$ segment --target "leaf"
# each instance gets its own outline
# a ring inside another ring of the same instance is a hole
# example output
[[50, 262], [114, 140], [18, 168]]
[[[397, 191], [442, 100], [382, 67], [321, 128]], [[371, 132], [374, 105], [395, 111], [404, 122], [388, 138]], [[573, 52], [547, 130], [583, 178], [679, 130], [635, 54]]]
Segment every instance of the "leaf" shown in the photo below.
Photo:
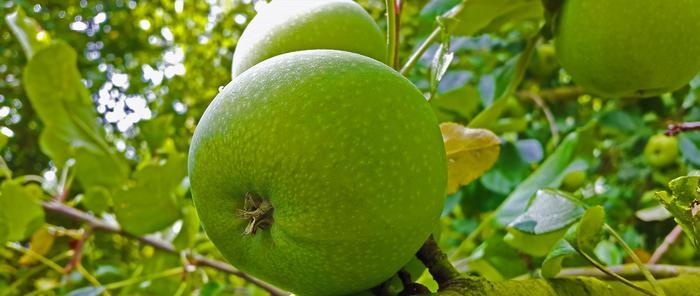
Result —
[[18, 6], [16, 11], [7, 15], [5, 19], [12, 32], [19, 41], [28, 59], [32, 57], [35, 52], [48, 45], [51, 41], [50, 37], [40, 26], [35, 20], [27, 16], [21, 6]]
[[508, 225], [525, 211], [528, 202], [532, 195], [542, 188], [549, 187], [559, 187], [568, 169], [578, 161], [587, 162], [591, 161], [593, 149], [589, 140], [592, 136], [593, 128], [595, 121], [570, 134], [561, 142], [559, 146], [540, 166], [537, 170], [533, 173], [514, 190], [499, 207], [496, 211], [495, 218], [498, 224], [503, 225]]
[[569, 196], [562, 192], [551, 190], [540, 190], [525, 213], [516, 218], [507, 228], [509, 233], [506, 239], [508, 243], [524, 252], [534, 256], [545, 256], [557, 242], [563, 238], [569, 228], [580, 219], [584, 212], [584, 208], [576, 202], [574, 197]]
[[0, 225], [6, 226], [6, 239], [12, 241], [19, 241], [27, 238], [44, 223], [44, 213], [37, 196], [33, 194], [19, 183], [11, 180], [2, 183], [0, 190], [0, 220]]
[[182, 208], [182, 226], [178, 234], [173, 242], [174, 246], [179, 249], [188, 249], [193, 247], [200, 229], [200, 221], [196, 211], [192, 204], [189, 203]]
[[542, 264], [541, 273], [544, 278], [553, 278], [561, 271], [562, 267], [563, 260], [578, 253], [567, 241], [562, 239], [558, 241], [547, 255]]
[[460, 119], [464, 119], [468, 120], [472, 118], [479, 105], [479, 95], [476, 89], [470, 85], [464, 85], [464, 86], [453, 89], [437, 96], [430, 100], [430, 104], [437, 116], [439, 121], [442, 122], [454, 121]]
[[594, 251], [595, 256], [606, 265], [610, 266], [622, 264], [623, 262], [624, 255], [623, 251], [618, 248], [615, 244], [606, 240], [602, 240], [604, 241], [599, 242]]
[[70, 157], [76, 160], [75, 168], [76, 176], [84, 188], [99, 186], [111, 188], [121, 185], [128, 175], [129, 167], [123, 157], [117, 155], [112, 147], [108, 145], [104, 137], [102, 128], [99, 124], [89, 93], [82, 83], [77, 67], [77, 54], [68, 44], [59, 41], [46, 46], [35, 53], [24, 70], [24, 85], [31, 103], [44, 125], [40, 138], [40, 144], [42, 151], [52, 158], [59, 167], [63, 166]]
[[460, 186], [468, 184], [483, 175], [497, 161], [500, 150], [500, 139], [490, 131], [482, 129], [470, 129], [455, 123], [444, 123], [439, 126], [442, 133], [448, 160], [448, 194], [456, 192]]
[[600, 241], [600, 237], [605, 223], [605, 212], [602, 206], [596, 206], [588, 209], [583, 216], [575, 228], [575, 231], [571, 237], [567, 237], [568, 242], [577, 249], [589, 254], [593, 251], [596, 246]]
[[537, 257], [542, 257], [548, 254], [554, 245], [563, 238], [567, 231], [567, 228], [552, 232], [543, 234], [531, 234], [523, 232], [513, 228], [508, 228], [508, 233], [503, 240], [513, 247], [527, 254]]
[[[467, 259], [469, 270], [477, 272], [490, 280], [501, 280], [514, 277], [526, 273], [528, 269], [525, 262], [521, 260], [521, 256], [517, 251], [504, 241], [503, 237], [499, 235], [493, 235], [475, 249]], [[461, 272], [465, 271], [462, 268]]]
[[72, 291], [64, 295], [67, 296], [98, 296], [102, 294], [105, 290], [105, 288], [103, 287], [83, 287], [85, 288], [80, 288]]
[[490, 89], [494, 90], [489, 92], [489, 96], [482, 98], [486, 104], [487, 108], [481, 112], [469, 123], [468, 127], [473, 128], [490, 128], [498, 119], [508, 105], [508, 99], [523, 79], [527, 66], [533, 54], [537, 38], [531, 38], [528, 43], [524, 51], [507, 62], [503, 67], [498, 69], [495, 74], [494, 84]]
[[672, 180], [668, 185], [671, 190], [671, 195], [664, 191], [657, 192], [656, 197], [674, 217], [677, 222], [691, 239], [696, 247], [700, 246], [700, 215], [698, 211], [700, 207], [700, 176], [684, 176]]
[[487, 31], [491, 31], [499, 29], [504, 23], [533, 19], [543, 18], [544, 13], [539, 0], [466, 0], [447, 13], [447, 17], [453, 19], [452, 26], [447, 27], [453, 35], [470, 36]]
[[578, 204], [575, 197], [569, 195], [563, 192], [548, 189], [538, 191], [532, 203], [528, 208], [526, 212], [519, 216], [507, 226], [525, 233], [538, 235], [561, 230], [567, 228], [579, 220], [585, 212], [584, 208]]
[[86, 209], [90, 210], [96, 214], [99, 214], [107, 210], [112, 203], [111, 200], [111, 193], [105, 187], [99, 186], [94, 186], [87, 189], [83, 195], [82, 202]]
[[679, 135], [679, 144], [683, 157], [696, 166], [700, 166], [700, 137], [697, 133], [693, 134], [684, 133], [684, 134]]
[[115, 213], [120, 224], [127, 232], [137, 235], [143, 235], [160, 230], [170, 225], [180, 217], [180, 206], [175, 191], [186, 175], [186, 158], [184, 154], [174, 154], [163, 164], [148, 164], [134, 174], [133, 178], [135, 184], [129, 188], [120, 190], [113, 196]]
[[442, 43], [439, 46], [436, 52], [431, 65], [431, 77], [430, 81], [431, 89], [431, 99], [437, 91], [441, 81], [448, 69], [454, 57], [454, 53], [450, 51], [450, 37], [444, 34]]
[[[46, 226], [40, 228], [31, 236], [30, 245], [30, 250], [36, 254], [44, 256], [50, 251], [52, 247], [54, 242], [54, 235], [50, 232]], [[23, 265], [29, 265], [33, 264], [37, 262], [36, 256], [25, 254], [19, 259], [19, 263]]]

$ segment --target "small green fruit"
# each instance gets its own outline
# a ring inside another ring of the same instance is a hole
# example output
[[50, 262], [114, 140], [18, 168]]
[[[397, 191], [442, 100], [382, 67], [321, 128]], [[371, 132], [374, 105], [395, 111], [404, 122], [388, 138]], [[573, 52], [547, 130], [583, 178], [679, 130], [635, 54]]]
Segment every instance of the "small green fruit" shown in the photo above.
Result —
[[591, 92], [605, 97], [649, 97], [676, 90], [690, 81], [700, 70], [700, 4], [700, 0], [565, 0], [559, 15], [555, 35], [556, 52], [561, 64], [571, 75], [574, 81]]
[[676, 138], [660, 134], [651, 137], [645, 147], [644, 152], [644, 158], [649, 165], [655, 168], [662, 168], [673, 164], [676, 160], [679, 154], [679, 146]]
[[423, 96], [409, 81], [387, 66], [373, 59], [349, 52], [330, 50], [309, 50], [290, 53], [271, 58], [253, 67], [227, 85], [206, 110], [194, 133], [189, 156], [189, 175], [195, 204], [207, 234], [225, 257], [237, 268], [280, 287], [301, 295], [343, 295], [368, 289], [389, 278], [412, 258], [433, 229], [441, 213], [447, 180], [447, 163], [441, 134], [433, 112]]
[[539, 80], [544, 80], [551, 79], [560, 67], [560, 66], [556, 57], [554, 45], [550, 44], [542, 44], [536, 48], [536, 53], [533, 58], [528, 67], [528, 72], [534, 77]]
[[565, 176], [562, 182], [562, 189], [572, 192], [577, 190], [583, 186], [586, 181], [587, 175], [585, 170], [577, 170], [569, 173]]
[[233, 57], [232, 76], [236, 77], [252, 66], [274, 56], [290, 52], [313, 49], [332, 49], [352, 52], [361, 54], [385, 63], [387, 53], [386, 41], [382, 32], [369, 14], [358, 4], [349, 0], [275, 0], [265, 6], [253, 19], [243, 32], [239, 40]]

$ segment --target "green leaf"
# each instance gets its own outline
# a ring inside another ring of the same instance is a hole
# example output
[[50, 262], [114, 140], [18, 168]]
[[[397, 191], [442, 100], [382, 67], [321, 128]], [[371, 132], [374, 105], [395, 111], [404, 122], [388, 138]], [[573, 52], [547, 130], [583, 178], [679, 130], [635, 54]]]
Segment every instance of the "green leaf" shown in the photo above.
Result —
[[5, 232], [5, 240], [16, 241], [23, 240], [30, 236], [39, 227], [44, 223], [44, 213], [39, 200], [35, 194], [19, 183], [11, 180], [2, 183], [0, 190], [0, 225], [4, 226], [0, 233]]
[[567, 237], [567, 241], [580, 250], [588, 254], [592, 253], [597, 244], [600, 242], [600, 238], [605, 222], [605, 212], [603, 206], [595, 206], [587, 210], [576, 227], [574, 237]]
[[700, 210], [700, 176], [684, 176], [673, 180], [669, 184], [672, 194], [663, 191], [655, 193], [657, 198], [674, 217], [678, 223], [692, 240], [696, 247], [700, 246], [700, 214], [698, 213]]
[[448, 35], [444, 34], [442, 38], [442, 41], [437, 50], [434, 57], [431, 66], [430, 77], [431, 95], [431, 99], [437, 91], [440, 82], [446, 73], [454, 57], [454, 53], [450, 51], [450, 38]]
[[566, 229], [580, 219], [586, 210], [577, 202], [575, 197], [571, 196], [562, 192], [548, 189], [538, 191], [532, 203], [528, 208], [526, 212], [519, 216], [509, 224], [509, 227], [525, 233], [538, 235]]
[[182, 209], [182, 226], [179, 233], [176, 237], [173, 242], [174, 246], [179, 249], [188, 249], [193, 247], [200, 229], [200, 221], [196, 211], [193, 205], [188, 202]]
[[551, 190], [540, 190], [527, 211], [515, 219], [507, 228], [509, 234], [505, 237], [508, 243], [524, 252], [534, 256], [545, 256], [558, 241], [562, 239], [572, 224], [576, 223], [580, 219], [584, 212], [583, 207], [576, 202], [574, 197], [569, 196], [562, 192]]
[[539, 0], [466, 0], [447, 13], [447, 17], [454, 20], [448, 28], [453, 35], [470, 36], [477, 34], [500, 29], [503, 24], [511, 22], [515, 22], [530, 19], [536, 19], [543, 18], [544, 12]]
[[153, 151], [161, 147], [167, 138], [174, 132], [173, 123], [173, 114], [168, 114], [166, 115], [162, 115], [147, 121], [142, 121], [139, 125], [140, 133], [144, 138], [148, 144], [149, 148]]
[[567, 228], [556, 231], [543, 234], [533, 234], [522, 232], [513, 228], [508, 228], [508, 233], [503, 240], [513, 247], [527, 254], [537, 257], [542, 257], [548, 254], [554, 245], [563, 238], [567, 231]]
[[517, 88], [524, 76], [528, 64], [533, 54], [537, 38], [532, 38], [528, 43], [524, 51], [510, 60], [501, 68], [496, 71], [494, 86], [493, 97], [482, 98], [487, 102], [493, 102], [491, 105], [487, 104], [488, 107], [477, 115], [472, 121], [470, 121], [468, 127], [473, 128], [490, 128], [498, 119], [508, 105], [508, 99]]
[[544, 278], [553, 278], [561, 271], [562, 267], [563, 260], [578, 253], [567, 241], [562, 239], [558, 241], [547, 255], [542, 264], [541, 273]]
[[24, 85], [31, 103], [45, 127], [40, 137], [40, 144], [42, 151], [52, 158], [59, 167], [63, 166], [69, 158], [76, 158], [76, 177], [85, 188], [98, 185], [110, 188], [121, 184], [128, 174], [129, 167], [123, 157], [117, 155], [112, 147], [107, 144], [88, 92], [82, 82], [77, 67], [77, 54], [70, 46], [63, 42], [59, 41], [44, 47], [35, 53], [24, 70]]
[[610, 266], [615, 265], [623, 264], [624, 252], [618, 248], [615, 244], [606, 240], [602, 240], [595, 248], [594, 253], [597, 258], [606, 265]]
[[82, 202], [85, 207], [89, 210], [97, 214], [99, 214], [107, 210], [111, 204], [111, 193], [105, 187], [99, 186], [93, 186], [86, 190], [83, 196]]
[[115, 213], [120, 224], [127, 232], [137, 235], [143, 235], [160, 230], [170, 225], [180, 217], [180, 204], [175, 193], [176, 189], [181, 183], [186, 175], [186, 156], [182, 154], [171, 155], [165, 164], [148, 164], [134, 174], [133, 178], [135, 184], [129, 188], [120, 190], [113, 196]]
[[497, 209], [494, 217], [499, 225], [508, 225], [524, 212], [531, 197], [539, 190], [546, 187], [558, 187], [561, 183], [567, 171], [577, 160], [588, 162], [592, 159], [592, 148], [589, 140], [592, 136], [593, 128], [595, 121], [570, 134], [562, 141], [557, 149], [542, 163], [540, 167], [516, 188]]
[[105, 290], [105, 288], [103, 287], [83, 287], [85, 288], [80, 288], [72, 291], [65, 295], [66, 296], [98, 296], [102, 294]]
[[16, 11], [7, 15], [5, 19], [11, 30], [22, 46], [28, 59], [32, 57], [34, 53], [51, 43], [50, 36], [45, 32], [35, 20], [27, 16], [21, 6], [18, 6]]
[[468, 120], [472, 118], [479, 105], [480, 100], [478, 91], [472, 85], [464, 85], [464, 86], [453, 89], [437, 96], [430, 100], [430, 104], [437, 116], [440, 123], [441, 122], [456, 121], [460, 119], [464, 119]]

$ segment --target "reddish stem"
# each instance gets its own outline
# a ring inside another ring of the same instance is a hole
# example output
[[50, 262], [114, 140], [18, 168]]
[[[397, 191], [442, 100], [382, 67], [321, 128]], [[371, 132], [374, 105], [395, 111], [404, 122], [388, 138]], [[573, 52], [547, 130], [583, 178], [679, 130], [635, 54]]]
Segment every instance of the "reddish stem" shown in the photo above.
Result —
[[684, 123], [679, 123], [669, 124], [666, 132], [664, 133], [668, 136], [674, 136], [679, 134], [683, 132], [698, 130], [700, 130], [700, 122], [688, 122]]
[[74, 242], [72, 247], [73, 253], [71, 259], [68, 263], [64, 268], [64, 273], [68, 273], [80, 263], [81, 258], [82, 254], [82, 250], [85, 243], [89, 238], [91, 236], [92, 232], [89, 227], [83, 234], [83, 236], [78, 240]]

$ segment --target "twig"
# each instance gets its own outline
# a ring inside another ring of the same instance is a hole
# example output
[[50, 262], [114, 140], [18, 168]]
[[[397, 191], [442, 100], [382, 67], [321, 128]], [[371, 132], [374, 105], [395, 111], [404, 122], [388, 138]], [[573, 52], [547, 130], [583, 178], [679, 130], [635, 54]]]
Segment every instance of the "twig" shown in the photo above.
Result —
[[536, 93], [532, 92], [524, 92], [523, 94], [528, 97], [532, 99], [535, 103], [537, 105], [542, 109], [548, 122], [550, 127], [550, 131], [552, 135], [552, 142], [556, 145], [560, 140], [558, 129], [555, 118], [549, 108], [543, 100], [541, 96]]
[[387, 26], [387, 40], [388, 58], [388, 62], [391, 67], [395, 69], [398, 67], [399, 29], [399, 21], [400, 5], [399, 0], [386, 0]]
[[656, 296], [654, 292], [650, 291], [639, 286], [625, 278], [613, 272], [598, 262], [593, 258], [586, 253], [582, 251], [577, 249], [577, 250], [585, 259], [602, 272], [626, 285], [647, 295]]
[[431, 235], [420, 249], [416, 255], [421, 262], [428, 268], [428, 270], [438, 284], [441, 290], [447, 287], [450, 281], [454, 280], [460, 277], [460, 274], [450, 262], [445, 253], [442, 252], [435, 241], [432, 235]]
[[71, 259], [64, 269], [64, 273], [69, 273], [72, 269], [80, 264], [81, 257], [84, 244], [89, 238], [93, 232], [89, 229], [83, 233], [81, 239], [77, 240], [72, 248], [73, 252]]
[[688, 122], [684, 123], [679, 123], [669, 124], [666, 132], [664, 133], [668, 136], [674, 136], [679, 134], [683, 132], [691, 131], [700, 130], [700, 122]]
[[671, 232], [667, 235], [662, 243], [654, 252], [651, 257], [646, 264], [654, 264], [658, 262], [661, 258], [667, 251], [672, 244], [681, 236], [682, 232], [682, 228], [680, 225], [676, 225]]
[[[583, 88], [576, 86], [565, 86], [561, 87], [549, 89], [545, 89], [538, 92], [538, 95], [545, 101], [566, 101], [575, 99], [584, 94], [587, 94]], [[521, 98], [530, 98], [526, 95], [531, 91], [523, 90], [519, 92], [518, 91], [517, 96]]]
[[[43, 202], [42, 205], [45, 211], [64, 216], [70, 219], [86, 223], [95, 231], [99, 231], [117, 234], [134, 239], [144, 244], [149, 245], [159, 250], [175, 254], [179, 254], [179, 252], [172, 244], [155, 238], [144, 236], [138, 236], [125, 232], [118, 226], [110, 224], [89, 214], [63, 204], [53, 201], [48, 202]], [[237, 276], [263, 289], [274, 296], [286, 296], [290, 294], [236, 269], [232, 266], [226, 263], [214, 260], [195, 254], [192, 258], [194, 264], [198, 266], [205, 266]]]
[[657, 294], [661, 296], [665, 296], [665, 292], [661, 288], [658, 283], [654, 277], [644, 264], [629, 246], [615, 230], [606, 223], [603, 228], [614, 237], [622, 247], [625, 252], [639, 268], [641, 272]]
[[400, 73], [405, 76], [407, 75], [409, 71], [413, 68], [418, 61], [432, 44], [434, 43], [441, 34], [442, 26], [439, 26], [428, 36], [418, 48], [409, 58], [405, 65], [401, 68]]
[[18, 243], [9, 242], [4, 245], [9, 248], [27, 255], [34, 258], [46, 266], [60, 273], [63, 273], [63, 268], [52, 260], [43, 256], [28, 248], [23, 247]]
[[[647, 265], [647, 267], [652, 274], [657, 278], [669, 278], [676, 277], [682, 274], [689, 273], [700, 273], [700, 267], [688, 266], [662, 265]], [[570, 268], [562, 269], [557, 277], [587, 276], [605, 280], [610, 278], [608, 275], [596, 268], [591, 268], [584, 267], [580, 268]], [[643, 279], [643, 276], [640, 271], [639, 267], [633, 264], [624, 264], [626, 265], [611, 266], [606, 268], [614, 273], [629, 279]]]

